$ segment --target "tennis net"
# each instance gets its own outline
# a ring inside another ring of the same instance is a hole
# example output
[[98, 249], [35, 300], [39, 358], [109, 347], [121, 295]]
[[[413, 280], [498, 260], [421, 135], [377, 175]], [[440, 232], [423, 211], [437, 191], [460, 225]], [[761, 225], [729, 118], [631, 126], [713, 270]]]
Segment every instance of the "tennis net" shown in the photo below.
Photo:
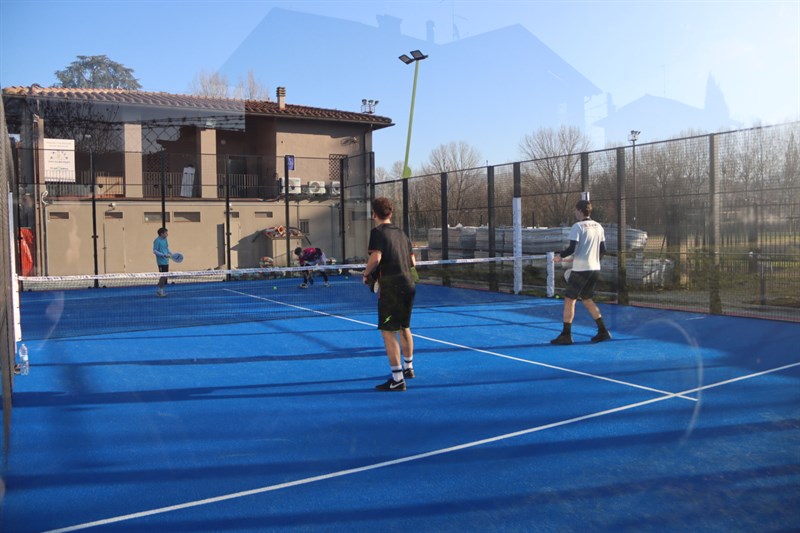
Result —
[[[20, 297], [20, 321], [24, 340], [59, 338], [172, 328], [192, 327], [317, 316], [346, 316], [365, 315], [366, 319], [374, 319], [377, 298], [362, 282], [363, 263], [309, 267], [295, 267], [71, 276], [19, 277]], [[419, 281], [415, 307], [480, 304], [507, 299], [513, 293], [552, 295], [553, 274], [552, 257], [535, 256], [424, 261], [417, 262]], [[166, 277], [165, 297], [157, 296], [157, 285], [161, 277]], [[304, 282], [304, 273], [311, 274], [309, 284]]]

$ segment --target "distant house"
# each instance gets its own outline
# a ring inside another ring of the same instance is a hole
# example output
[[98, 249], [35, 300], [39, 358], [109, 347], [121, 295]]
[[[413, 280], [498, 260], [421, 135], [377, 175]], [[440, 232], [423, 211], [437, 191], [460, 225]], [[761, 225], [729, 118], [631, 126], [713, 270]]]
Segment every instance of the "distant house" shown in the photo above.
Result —
[[[278, 88], [275, 101], [236, 100], [127, 90], [46, 88], [36, 86], [3, 88], [3, 100], [9, 132], [17, 137], [18, 194], [30, 193], [35, 197], [34, 261], [41, 275], [93, 274], [93, 264], [99, 264], [98, 273], [153, 271], [152, 241], [161, 224], [169, 226], [171, 243], [187, 256], [186, 269], [256, 267], [263, 256], [270, 256], [279, 264], [286, 264], [286, 245], [261, 237], [264, 229], [275, 226], [295, 226], [301, 242], [324, 248], [332, 258], [358, 254], [366, 246], [366, 229], [348, 226], [346, 220], [364, 220], [365, 200], [374, 172], [372, 132], [393, 125], [389, 118], [371, 114], [287, 104], [285, 88]], [[289, 181], [283, 179], [289, 165]], [[290, 166], [287, 156], [295, 156]]]
[[606, 139], [613, 143], [625, 143], [631, 130], [638, 130], [642, 132], [641, 141], [661, 140], [679, 137], [683, 132], [694, 131], [709, 133], [734, 129], [740, 125], [731, 119], [727, 105], [721, 92], [711, 76], [707, 84], [705, 103], [703, 108], [694, 107], [669, 98], [646, 95], [618, 109], [609, 106], [608, 116], [593, 124], [604, 129]]
[[[313, 99], [332, 106], [348, 99], [354, 86], [362, 88], [364, 96], [380, 99], [382, 109], [392, 116], [407, 116], [409, 98], [391, 98], [395, 91], [387, 93], [387, 87], [411, 88], [412, 72], [397, 59], [399, 55], [417, 49], [430, 56], [421, 66], [414, 118], [414, 151], [419, 159], [441, 144], [463, 140], [481, 150], [507, 154], [511, 161], [519, 155], [517, 145], [524, 135], [543, 127], [557, 128], [564, 124], [585, 128], [587, 100], [602, 94], [601, 90], [523, 26], [519, 24], [441, 44], [435, 42], [433, 28], [429, 25], [426, 41], [401, 34], [401, 19], [387, 16], [379, 17], [377, 26], [335, 18], [273, 8], [233, 52], [222, 68], [232, 80], [252, 69], [265, 72], [278, 72], [301, 92], [300, 98]], [[400, 128], [382, 135], [380, 143], [396, 147], [401, 157], [407, 130]], [[303, 83], [309, 72], [324, 83], [324, 90], [313, 84]], [[497, 53], [514, 58], [514, 68], [508, 68], [509, 61], [497, 61]], [[303, 46], [287, 50], [296, 41], [302, 41]]]

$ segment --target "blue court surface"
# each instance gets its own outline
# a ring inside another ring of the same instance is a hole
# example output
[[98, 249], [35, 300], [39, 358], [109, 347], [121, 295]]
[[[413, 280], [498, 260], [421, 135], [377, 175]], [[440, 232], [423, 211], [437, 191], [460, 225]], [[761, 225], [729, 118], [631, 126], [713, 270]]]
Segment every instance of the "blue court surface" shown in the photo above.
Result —
[[[159, 300], [150, 289], [125, 304], [158, 321], [114, 327], [101, 308], [91, 317], [80, 302], [87, 291], [22, 294], [22, 323], [31, 358], [31, 374], [16, 378], [9, 463], [5, 466], [2, 532], [80, 531], [303, 532], [461, 532], [663, 531], [786, 532], [800, 529], [800, 326], [791, 323], [606, 305], [600, 306], [614, 340], [591, 345], [595, 324], [579, 303], [571, 347], [548, 344], [561, 330], [562, 301], [420, 285], [413, 321], [416, 376], [402, 393], [379, 393], [373, 388], [388, 378], [388, 364], [376, 325], [376, 296], [342, 276], [325, 289], [318, 283], [305, 292], [284, 284], [265, 297], [234, 285], [235, 298], [224, 303], [238, 318], [194, 325], [184, 317], [217, 304], [182, 303], [179, 289]], [[248, 312], [247, 303], [266, 300], [286, 313], [267, 318]], [[58, 329], [71, 320], [88, 328], [70, 335]], [[329, 293], [314, 313], [303, 313], [323, 290]], [[337, 304], [347, 301], [349, 313], [336, 314]]]

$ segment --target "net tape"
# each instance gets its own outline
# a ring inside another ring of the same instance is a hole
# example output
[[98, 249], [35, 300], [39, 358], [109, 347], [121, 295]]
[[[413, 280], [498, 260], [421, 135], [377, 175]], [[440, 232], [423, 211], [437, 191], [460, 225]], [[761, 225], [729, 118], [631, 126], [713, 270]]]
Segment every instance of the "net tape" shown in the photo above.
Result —
[[[90, 275], [38, 276], [16, 276], [22, 283], [29, 286], [43, 285], [48, 286], [60, 283], [68, 284], [74, 282], [95, 281], [156, 280], [163, 277], [176, 280], [184, 279], [202, 282], [205, 277], [209, 281], [221, 281], [229, 277], [284, 275], [288, 273], [298, 273], [324, 270], [334, 272], [358, 271], [366, 269], [366, 263], [352, 264], [313, 265], [290, 267], [268, 267], [216, 270], [186, 270], [165, 272], [117, 273]], [[552, 255], [532, 255], [516, 257], [476, 258], [463, 258], [459, 259], [416, 261], [416, 267], [479, 264], [502, 263], [522, 263], [546, 260], [548, 264], [552, 264]]]

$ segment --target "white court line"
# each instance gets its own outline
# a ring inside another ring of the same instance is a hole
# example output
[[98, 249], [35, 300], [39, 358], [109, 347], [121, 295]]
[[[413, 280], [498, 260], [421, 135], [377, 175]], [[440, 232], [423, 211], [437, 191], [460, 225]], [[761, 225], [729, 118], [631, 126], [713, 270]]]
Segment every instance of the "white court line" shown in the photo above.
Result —
[[[438, 339], [418, 334], [412, 333], [414, 337], [449, 346], [525, 363], [583, 376], [660, 394], [669, 395], [673, 393], [624, 381], [545, 363], [507, 355], [487, 350], [472, 347]], [[270, 302], [305, 311], [369, 326], [375, 327], [375, 324], [370, 323], [305, 307], [245, 293], [231, 289], [226, 290], [241, 295]], [[674, 397], [696, 402], [696, 398], [677, 393]]]
[[195, 501], [104, 519], [47, 531], [44, 533], [64, 533], [180, 510], [236, 499], [350, 475], [405, 463], [454, 452], [542, 431], [572, 424], [664, 401], [683, 394], [694, 393], [732, 383], [800, 366], [799, 362], [771, 369], [676, 393], [672, 393], [659, 397], [535, 427], [422, 453], [396, 459], [282, 483]]

